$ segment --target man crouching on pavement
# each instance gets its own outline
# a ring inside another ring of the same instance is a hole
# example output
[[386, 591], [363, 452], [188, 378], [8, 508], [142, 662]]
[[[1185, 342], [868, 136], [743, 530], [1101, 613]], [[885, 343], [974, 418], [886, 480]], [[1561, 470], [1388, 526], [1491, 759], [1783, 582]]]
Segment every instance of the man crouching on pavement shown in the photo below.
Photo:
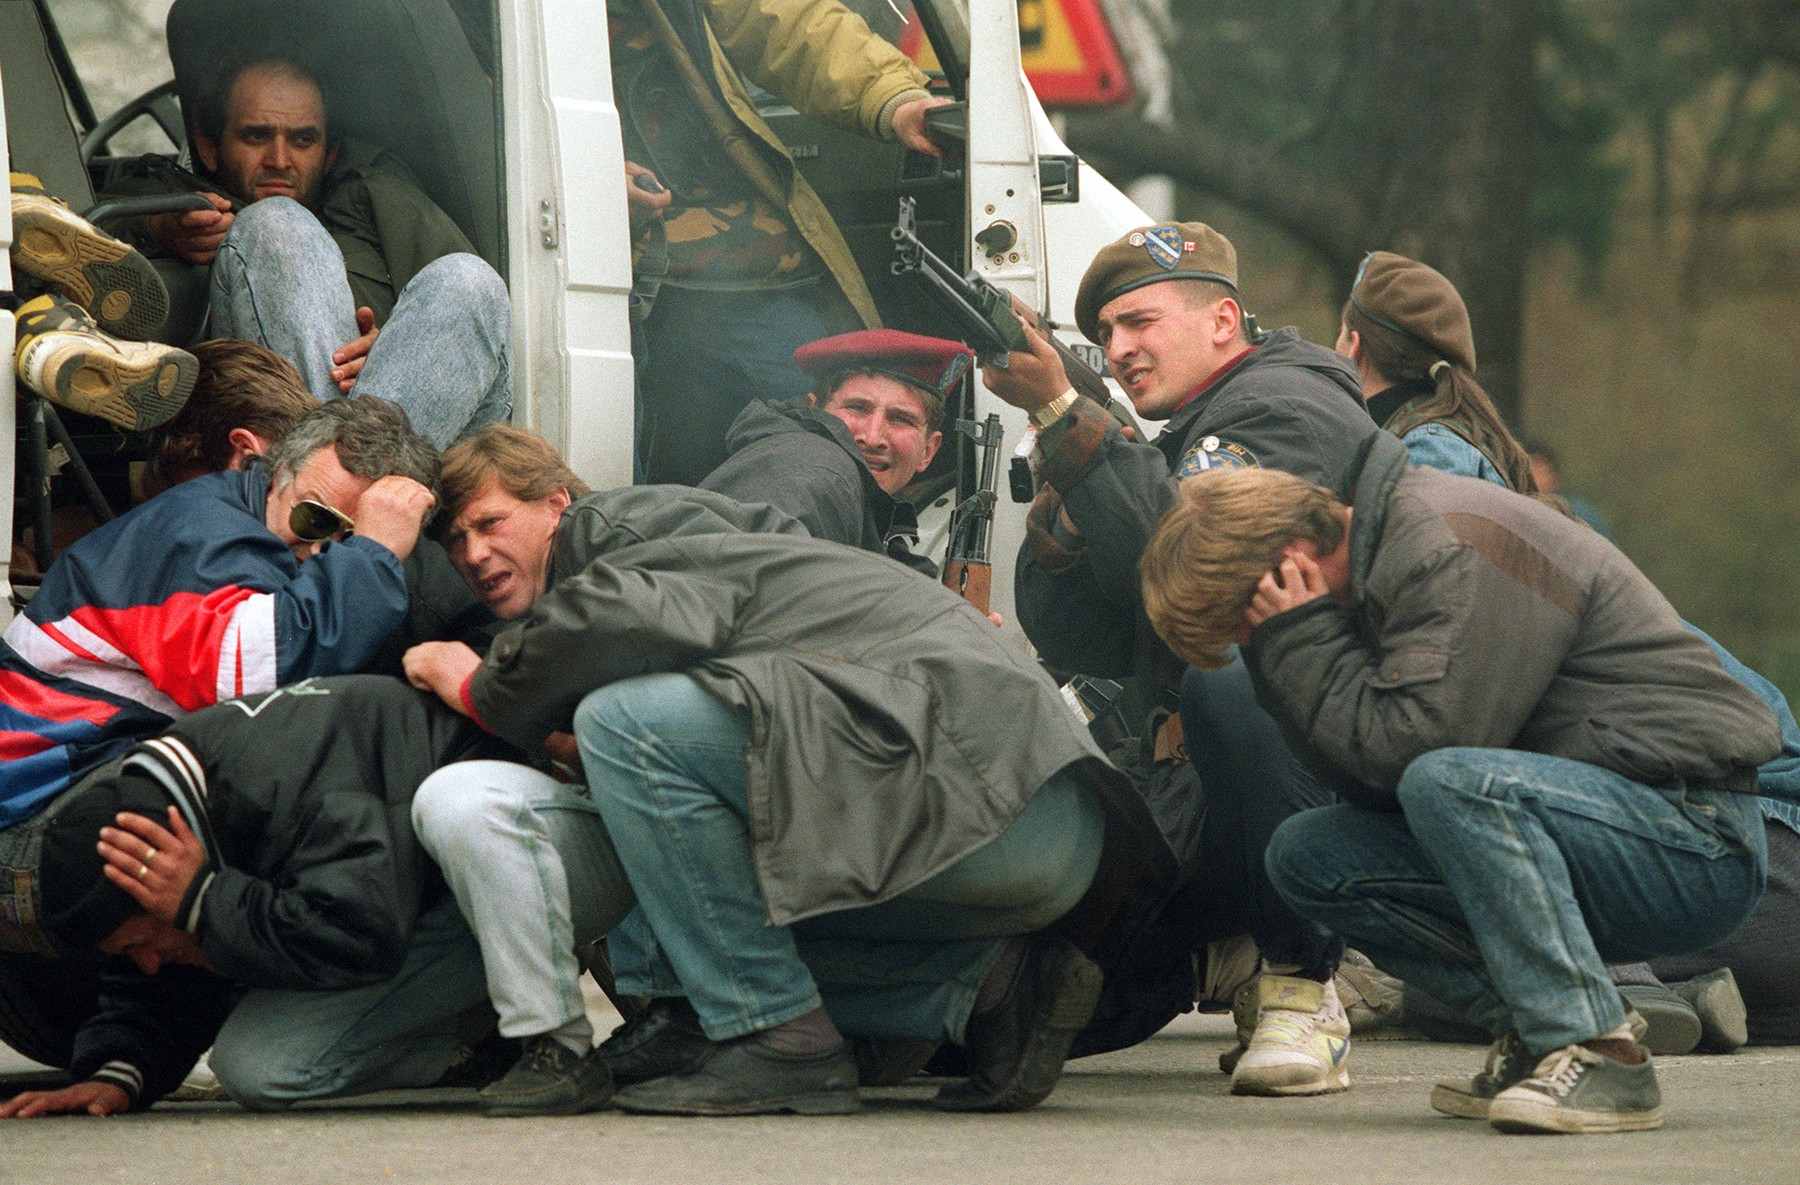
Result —
[[1377, 434], [1338, 495], [1284, 473], [1252, 469], [1188, 479], [1141, 561], [1147, 610], [1174, 651], [1195, 665], [1217, 665], [1230, 642], [1241, 642], [1260, 699], [1312, 764], [1336, 779], [1341, 803], [1301, 812], [1278, 827], [1265, 859], [1275, 886], [1299, 913], [1337, 931], [1381, 966], [1456, 1008], [1498, 1037], [1482, 1074], [1435, 1088], [1432, 1107], [1509, 1131], [1604, 1132], [1656, 1128], [1663, 1116], [1649, 1056], [1634, 1041], [1604, 962], [1696, 950], [1732, 932], [1758, 900], [1767, 860], [1756, 795], [1756, 767], [1777, 753], [1780, 737], [1768, 706], [1734, 678], [1644, 576], [1601, 536], [1541, 503], [1478, 481], [1410, 467], [1398, 439]]
[[[673, 1046], [638, 1050], [636, 1079], [612, 1100], [626, 1110], [672, 1114], [841, 1113], [858, 1108], [858, 1069], [843, 1034], [964, 1043], [972, 1076], [939, 1093], [948, 1110], [1021, 1110], [1047, 1097], [1100, 989], [1101, 971], [1067, 939], [1039, 932], [1088, 898], [1106, 843], [1153, 833], [1126, 786], [1104, 762], [1047, 677], [960, 597], [878, 556], [796, 533], [743, 533], [730, 520], [759, 509], [684, 487], [639, 487], [571, 500], [566, 488], [528, 499], [510, 491], [519, 475], [495, 470], [472, 492], [445, 497], [450, 555], [497, 614], [516, 620], [483, 659], [459, 643], [427, 643], [407, 652], [408, 677], [497, 734], [534, 750], [556, 731], [573, 731], [596, 817], [610, 836], [650, 934], [659, 978], [690, 1001], [704, 1036], [667, 1028]], [[522, 912], [490, 914], [462, 895], [494, 873], [457, 865], [484, 852], [421, 816], [456, 794], [421, 798], [414, 818], [481, 939], [490, 980], [513, 964], [488, 952], [525, 928]], [[551, 833], [525, 835], [490, 859], [532, 862], [577, 878]], [[566, 1043], [542, 1060], [593, 1084], [592, 1054]], [[508, 1024], [509, 984], [491, 983], [504, 1034], [531, 1037]], [[1153, 847], [1125, 857], [1154, 872]], [[682, 528], [699, 514], [718, 525]], [[567, 933], [545, 936], [566, 952]]]

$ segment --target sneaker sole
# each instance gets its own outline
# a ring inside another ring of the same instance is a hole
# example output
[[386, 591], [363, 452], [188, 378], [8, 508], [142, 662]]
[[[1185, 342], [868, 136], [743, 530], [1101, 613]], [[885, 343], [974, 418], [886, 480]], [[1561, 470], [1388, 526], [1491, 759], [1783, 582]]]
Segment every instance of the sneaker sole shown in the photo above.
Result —
[[1070, 947], [1058, 975], [1059, 981], [1043, 1025], [1024, 1051], [1012, 1079], [996, 1090], [986, 1093], [969, 1092], [967, 1082], [944, 1087], [934, 1101], [940, 1110], [1007, 1112], [1029, 1109], [1048, 1097], [1059, 1080], [1076, 1035], [1087, 1025], [1097, 1004], [1103, 985], [1103, 974], [1098, 966]]
[[1504, 1133], [1606, 1134], [1656, 1129], [1663, 1124], [1661, 1106], [1644, 1111], [1620, 1112], [1581, 1111], [1533, 1101], [1497, 1100], [1489, 1108], [1488, 1122], [1496, 1129]]
[[1350, 1089], [1347, 1057], [1332, 1068], [1322, 1080], [1315, 1078], [1293, 1083], [1274, 1082], [1246, 1077], [1240, 1080], [1234, 1070], [1231, 1093], [1235, 1095], [1265, 1097], [1300, 1097], [1342, 1092]]
[[164, 325], [170, 307], [166, 287], [149, 262], [131, 246], [106, 234], [56, 203], [40, 200], [14, 204], [15, 236], [11, 256], [20, 269], [57, 288], [90, 312], [104, 332], [131, 339], [145, 339]]
[[17, 372], [29, 386], [55, 401], [80, 413], [101, 417], [128, 430], [144, 431], [166, 422], [183, 407], [199, 375], [197, 359], [183, 350], [152, 343], [116, 342], [112, 350], [97, 349], [91, 334], [51, 331], [27, 340], [18, 355]]
[[1484, 1098], [1459, 1089], [1439, 1084], [1434, 1087], [1430, 1097], [1430, 1104], [1433, 1109], [1443, 1114], [1461, 1118], [1485, 1120], [1489, 1118], [1493, 1098]]

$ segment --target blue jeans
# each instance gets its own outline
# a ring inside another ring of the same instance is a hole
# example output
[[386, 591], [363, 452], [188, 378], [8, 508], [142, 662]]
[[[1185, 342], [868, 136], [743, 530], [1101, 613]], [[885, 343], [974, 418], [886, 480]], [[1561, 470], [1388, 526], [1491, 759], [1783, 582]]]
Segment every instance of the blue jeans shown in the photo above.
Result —
[[1342, 939], [1295, 913], [1270, 884], [1263, 859], [1275, 829], [1301, 810], [1330, 804], [1333, 798], [1292, 754], [1275, 720], [1259, 705], [1245, 664], [1238, 659], [1217, 670], [1188, 669], [1181, 683], [1181, 714], [1188, 753], [1198, 763], [1206, 797], [1199, 869], [1167, 908], [1188, 911], [1195, 950], [1211, 941], [1249, 932], [1267, 963], [1296, 965], [1302, 974], [1321, 976], [1334, 971], [1343, 949]]
[[567, 786], [528, 766], [502, 761], [455, 762], [436, 771], [421, 784], [412, 802], [412, 822], [421, 844], [437, 864], [480, 945], [487, 986], [504, 1037], [528, 1037], [552, 1033], [577, 1045], [592, 1040], [592, 1029], [584, 1008], [576, 949], [608, 934], [635, 902], [598, 810], [585, 787]]
[[277, 1110], [298, 1101], [428, 1086], [441, 1078], [461, 1044], [457, 1022], [464, 1012], [487, 1000], [480, 951], [453, 900], [447, 897], [420, 917], [399, 972], [389, 980], [359, 988], [330, 991], [258, 989], [246, 993], [217, 1035], [210, 1062], [221, 1084], [236, 1102], [251, 1110]]
[[1604, 964], [1699, 949], [1731, 933], [1750, 912], [1762, 890], [1767, 861], [1761, 817], [1754, 795], [1645, 786], [1586, 763], [1512, 750], [1459, 748], [1431, 751], [1409, 765], [1397, 788], [1401, 810], [1390, 814], [1342, 804], [1303, 812], [1277, 829], [1266, 859], [1273, 883], [1300, 913], [1334, 929], [1384, 968], [1449, 1005], [1496, 1035], [1515, 1027], [1529, 1050], [1539, 1054], [1609, 1032], [1625, 1022], [1623, 1007]]
[[721, 1041], [772, 1027], [824, 1005], [840, 1029], [850, 1034], [958, 1041], [982, 979], [1006, 938], [1044, 927], [1074, 905], [1092, 880], [1101, 848], [1102, 812], [1095, 794], [1071, 778], [1052, 779], [1009, 830], [955, 865], [896, 898], [871, 907], [823, 915], [790, 926], [770, 926], [751, 855], [744, 721], [686, 675], [645, 675], [591, 692], [576, 710], [574, 727], [593, 794], [634, 888], [654, 945], [647, 957], [664, 959], [694, 1005], [708, 1036]]
[[[507, 420], [511, 412], [510, 305], [504, 283], [491, 267], [474, 255], [458, 253], [435, 259], [408, 282], [370, 352], [353, 391], [383, 397], [403, 407], [416, 430], [440, 449], [485, 423]], [[254, 202], [238, 213], [212, 267], [209, 307], [212, 335], [260, 343], [294, 363], [308, 389], [323, 402], [342, 395], [331, 375], [333, 353], [356, 337], [355, 310], [341, 251], [315, 215], [290, 198], [275, 197]]]
[[638, 451], [642, 481], [696, 485], [726, 458], [725, 439], [736, 417], [751, 400], [779, 401], [799, 398], [811, 390], [811, 381], [793, 362], [796, 347], [836, 333], [815, 303], [834, 290], [825, 282], [797, 289], [765, 291], [710, 291], [663, 284], [644, 325], [638, 370]]

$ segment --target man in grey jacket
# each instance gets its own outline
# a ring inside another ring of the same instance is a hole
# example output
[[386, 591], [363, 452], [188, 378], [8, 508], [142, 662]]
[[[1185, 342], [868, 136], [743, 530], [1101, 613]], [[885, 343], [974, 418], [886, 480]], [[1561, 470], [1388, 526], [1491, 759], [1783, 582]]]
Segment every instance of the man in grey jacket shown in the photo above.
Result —
[[[650, 990], [686, 997], [697, 1025], [657, 1024], [664, 1037], [633, 1048], [630, 1085], [614, 1100], [628, 1110], [683, 1114], [832, 1113], [856, 1109], [857, 1066], [842, 1035], [960, 1042], [970, 1050], [971, 1077], [939, 1094], [947, 1110], [1016, 1110], [1045, 1098], [1100, 989], [1100, 971], [1066, 938], [1034, 933], [1055, 922], [1092, 940], [1122, 899], [1117, 877], [1096, 878], [1105, 846], [1110, 867], [1166, 875], [1169, 864], [1137, 799], [1106, 764], [1047, 678], [960, 597], [877, 556], [803, 536], [794, 519], [697, 490], [643, 487], [571, 499], [565, 487], [532, 501], [507, 490], [547, 467], [491, 450], [469, 497], [459, 491], [463, 461], [520, 432], [492, 427], [450, 454], [448, 545], [453, 558], [498, 615], [515, 621], [483, 659], [459, 644], [425, 644], [407, 654], [408, 677], [491, 730], [531, 750], [561, 731], [578, 741], [589, 812], [610, 836], [647, 928]], [[526, 849], [556, 898], [581, 872], [564, 861], [553, 826], [506, 849], [469, 847], [468, 830], [422, 815], [469, 798], [425, 787], [414, 817], [481, 939], [497, 1002], [511, 989], [492, 980], [531, 952], [489, 958], [489, 947], [517, 947], [504, 902], [479, 901], [494, 879], [475, 865], [484, 858], [503, 871]], [[532, 1035], [545, 1080], [585, 1076], [584, 1034], [545, 1005]], [[494, 538], [511, 534], [504, 563], [492, 561]], [[531, 1066], [515, 1082], [523, 1103]]]
[[1309, 762], [1332, 779], [1343, 802], [1296, 815], [1276, 830], [1266, 861], [1275, 886], [1301, 913], [1337, 930], [1377, 962], [1487, 1027], [1498, 1039], [1482, 1075], [1436, 1087], [1431, 1105], [1451, 1115], [1487, 1119], [1502, 1131], [1593, 1132], [1643, 1130], [1661, 1124], [1660, 1097], [1647, 1055], [1633, 1040], [1604, 962], [1698, 949], [1733, 931], [1758, 900], [1767, 864], [1755, 775], [1780, 745], [1774, 716], [1611, 543], [1550, 508], [1487, 483], [1409, 466], [1399, 440], [1377, 434], [1337, 495], [1287, 474], [1251, 470], [1191, 478], [1146, 551], [1143, 569], [1146, 610], [1161, 634], [1190, 663], [1212, 665], [1238, 640], [1262, 700]]

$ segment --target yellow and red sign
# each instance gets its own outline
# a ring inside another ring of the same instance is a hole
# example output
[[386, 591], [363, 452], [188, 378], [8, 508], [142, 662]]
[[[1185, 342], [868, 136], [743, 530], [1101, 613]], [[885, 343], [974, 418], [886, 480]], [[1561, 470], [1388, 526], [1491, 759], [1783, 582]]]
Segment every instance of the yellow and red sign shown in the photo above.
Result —
[[[1129, 74], [1098, 0], [1017, 0], [1023, 68], [1038, 98], [1047, 107], [1088, 107], [1112, 105], [1130, 100], [1133, 92]], [[914, 15], [899, 41], [899, 47], [925, 70], [941, 68]]]

